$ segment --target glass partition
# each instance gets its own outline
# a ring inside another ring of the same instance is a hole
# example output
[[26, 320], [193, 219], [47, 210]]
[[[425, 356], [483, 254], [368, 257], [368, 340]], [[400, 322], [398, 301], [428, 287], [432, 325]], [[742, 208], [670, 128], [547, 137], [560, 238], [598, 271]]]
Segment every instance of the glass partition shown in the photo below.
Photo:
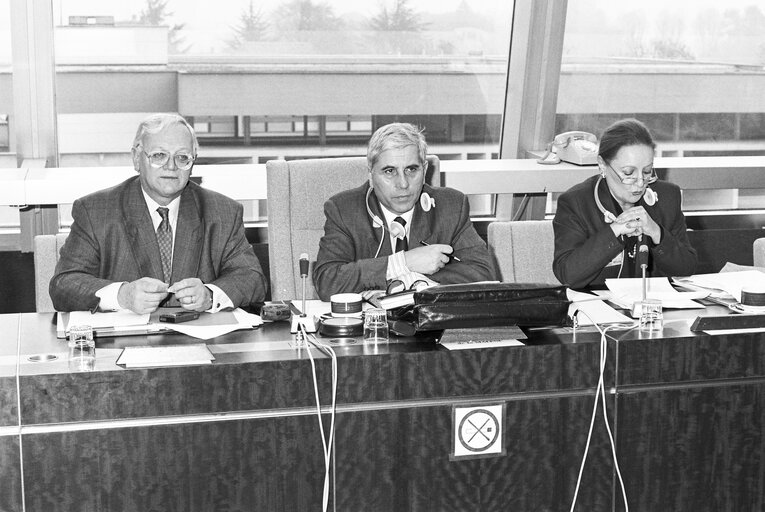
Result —
[[[58, 124], [61, 166], [96, 166], [129, 165], [129, 145], [138, 120], [148, 111], [178, 111], [196, 127], [202, 146], [198, 163], [265, 163], [268, 159], [363, 154], [367, 139], [376, 128], [391, 121], [411, 122], [424, 127], [432, 152], [444, 159], [497, 158], [503, 109], [513, 3], [501, 0], [472, 3], [461, 0], [389, 0], [365, 4], [346, 0], [290, 0], [219, 2], [187, 2], [179, 0], [55, 0]], [[265, 221], [265, 205], [246, 205], [246, 221]], [[491, 214], [491, 202], [473, 197], [474, 213]], [[66, 225], [66, 207], [61, 220]]]
[[[13, 60], [11, 42], [10, 0], [0, 0], [0, 172], [5, 168], [17, 168], [17, 162], [11, 137], [11, 124], [13, 111], [12, 64]], [[19, 230], [19, 217], [18, 208], [10, 206], [0, 206], [0, 234], [17, 234]]]
[[[765, 155], [765, 43], [761, 35], [765, 32], [765, 5], [749, 0], [734, 0], [727, 2], [689, 0], [672, 2], [653, 0], [637, 3], [615, 2], [604, 0], [568, 1], [555, 133], [578, 130], [599, 134], [613, 121], [625, 117], [637, 117], [649, 126], [657, 143], [657, 156]], [[765, 194], [760, 190], [688, 191], [684, 197], [685, 210], [765, 208]]]

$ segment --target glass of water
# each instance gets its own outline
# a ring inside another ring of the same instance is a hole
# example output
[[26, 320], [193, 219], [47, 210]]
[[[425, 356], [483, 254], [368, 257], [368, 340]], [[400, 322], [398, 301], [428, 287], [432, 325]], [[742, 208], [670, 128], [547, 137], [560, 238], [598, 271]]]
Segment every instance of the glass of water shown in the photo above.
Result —
[[663, 330], [663, 319], [662, 304], [660, 300], [654, 299], [647, 299], [638, 303], [639, 319], [639, 330], [643, 332], [655, 332]]
[[387, 343], [389, 335], [386, 310], [379, 308], [369, 308], [364, 313], [363, 343], [368, 344]]
[[70, 326], [68, 348], [69, 346], [69, 367], [70, 371], [93, 371], [95, 367], [95, 344], [92, 327], [87, 325]]

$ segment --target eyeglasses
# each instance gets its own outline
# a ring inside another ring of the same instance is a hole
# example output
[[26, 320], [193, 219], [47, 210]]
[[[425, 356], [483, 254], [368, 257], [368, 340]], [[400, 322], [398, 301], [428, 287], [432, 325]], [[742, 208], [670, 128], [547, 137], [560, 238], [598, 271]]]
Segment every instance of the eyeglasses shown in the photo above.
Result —
[[[418, 165], [416, 166], [412, 166], [406, 167], [403, 171], [404, 175], [408, 178], [412, 178], [417, 177], [423, 172], [423, 167]], [[380, 175], [387, 179], [394, 179], [398, 174], [397, 168], [391, 167], [386, 167], [375, 172]]]
[[655, 172], [655, 168], [651, 167], [650, 172], [646, 173], [647, 172], [638, 173], [637, 172], [638, 176], [632, 175], [628, 176], [624, 176], [613, 168], [610, 164], [606, 163], [609, 169], [611, 169], [617, 176], [621, 182], [626, 185], [632, 185], [640, 182], [645, 185], [649, 185], [657, 181], [658, 177]]
[[[395, 293], [404, 292], [407, 288], [401, 280], [396, 279], [390, 281], [387, 286], [386, 290], [386, 294], [390, 295]], [[407, 290], [419, 291], [428, 287], [428, 282], [424, 280], [415, 280]]]
[[[142, 149], [142, 151], [146, 156], [150, 164], [154, 167], [159, 168], [165, 166], [169, 161], [171, 155], [167, 152], [159, 151], [148, 153]], [[195, 157], [187, 153], [180, 152], [173, 155], [173, 160], [178, 169], [183, 170], [189, 169], [193, 164], [195, 160]]]

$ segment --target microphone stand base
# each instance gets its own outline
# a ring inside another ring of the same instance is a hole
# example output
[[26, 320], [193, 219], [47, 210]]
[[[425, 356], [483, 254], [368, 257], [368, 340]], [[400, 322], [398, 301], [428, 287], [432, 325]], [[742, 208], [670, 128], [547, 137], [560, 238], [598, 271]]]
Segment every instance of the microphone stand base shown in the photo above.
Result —
[[291, 319], [291, 333], [295, 333], [299, 331], [301, 323], [304, 327], [306, 332], [311, 333], [315, 333], [317, 329], [315, 318], [312, 316], [308, 316], [302, 317], [298, 315], [293, 315]]

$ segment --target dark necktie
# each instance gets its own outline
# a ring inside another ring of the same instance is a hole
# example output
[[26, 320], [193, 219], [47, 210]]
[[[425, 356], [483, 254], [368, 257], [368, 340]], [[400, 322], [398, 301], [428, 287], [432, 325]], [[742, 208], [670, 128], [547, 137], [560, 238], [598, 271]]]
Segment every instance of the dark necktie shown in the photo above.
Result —
[[157, 229], [156, 235], [160, 251], [164, 281], [169, 284], [171, 279], [172, 259], [172, 247], [173, 237], [169, 219], [169, 209], [165, 207], [158, 207], [157, 211], [163, 219]]
[[406, 236], [406, 222], [403, 218], [399, 216], [394, 219], [394, 221], [400, 224], [404, 229], [404, 235], [400, 238], [396, 238], [396, 243], [395, 252], [408, 251], [408, 244]]

